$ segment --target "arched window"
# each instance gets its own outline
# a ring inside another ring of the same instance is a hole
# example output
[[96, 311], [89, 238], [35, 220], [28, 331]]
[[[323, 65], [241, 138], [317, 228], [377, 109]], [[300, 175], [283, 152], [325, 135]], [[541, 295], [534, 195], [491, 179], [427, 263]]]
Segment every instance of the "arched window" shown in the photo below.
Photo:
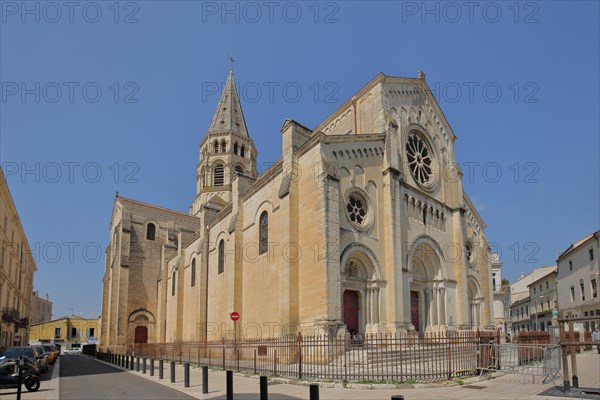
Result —
[[219, 242], [218, 251], [218, 274], [220, 274], [224, 272], [224, 255], [225, 257], [224, 248], [224, 241], [223, 239]]
[[171, 287], [172, 296], [176, 295], [175, 294], [176, 286], [176, 271], [173, 271], [172, 276], [172, 289]]
[[233, 152], [236, 156], [238, 153], [238, 143], [236, 143], [238, 142], [234, 143], [233, 150]]
[[241, 165], [237, 165], [235, 168], [235, 171], [240, 174], [243, 174], [244, 172], [243, 167]]
[[214, 170], [213, 181], [213, 185], [216, 186], [223, 186], [224, 182], [224, 166], [221, 164], [216, 166]]
[[225, 153], [226, 151], [226, 141], [223, 140], [221, 144], [221, 153]]
[[191, 268], [191, 285], [192, 287], [195, 286], [196, 280], [196, 262], [195, 257], [192, 261]]
[[240, 149], [240, 155], [241, 157], [245, 157], [245, 147], [243, 144]]
[[259, 225], [259, 254], [262, 254], [268, 251], [268, 213], [265, 211], [263, 211], [260, 216]]
[[214, 153], [219, 153], [219, 145], [218, 141], [215, 141], [214, 144], [213, 149], [214, 147]]
[[155, 231], [156, 229], [154, 224], [153, 223], [149, 223], [147, 226], [147, 230], [146, 234], [147, 240], [155, 240]]

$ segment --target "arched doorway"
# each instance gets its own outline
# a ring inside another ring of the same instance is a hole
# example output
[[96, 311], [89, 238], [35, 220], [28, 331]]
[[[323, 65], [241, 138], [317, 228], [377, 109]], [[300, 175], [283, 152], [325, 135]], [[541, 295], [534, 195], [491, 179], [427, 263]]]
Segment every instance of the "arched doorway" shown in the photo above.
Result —
[[474, 329], [480, 325], [481, 301], [479, 294], [478, 286], [473, 279], [470, 279], [468, 285], [468, 291], [469, 313], [469, 326]]
[[345, 290], [343, 297], [343, 313], [344, 323], [346, 326], [348, 331], [352, 333], [359, 333], [359, 295], [357, 291], [353, 290]]
[[440, 257], [434, 248], [435, 244], [428, 239], [424, 238], [415, 243], [409, 256], [409, 269], [411, 273], [410, 290], [410, 319], [414, 329], [421, 332], [427, 330], [436, 330], [447, 325], [447, 315], [446, 304], [447, 306], [446, 279]]
[[346, 326], [347, 331], [359, 334], [378, 331], [380, 320], [380, 278], [369, 250], [364, 246], [356, 243], [351, 245], [343, 252], [341, 262], [341, 292], [342, 320]]
[[147, 343], [148, 341], [148, 334], [147, 327], [145, 326], [138, 326], [135, 328], [135, 332], [134, 343], [138, 344], [139, 343]]

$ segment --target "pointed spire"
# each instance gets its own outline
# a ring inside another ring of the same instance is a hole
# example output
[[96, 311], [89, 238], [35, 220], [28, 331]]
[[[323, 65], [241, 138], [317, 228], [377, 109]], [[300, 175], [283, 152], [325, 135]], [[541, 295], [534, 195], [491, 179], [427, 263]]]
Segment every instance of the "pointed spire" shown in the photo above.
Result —
[[221, 97], [210, 126], [208, 132], [232, 132], [249, 138], [239, 98], [234, 79], [232, 66], [230, 66], [229, 74]]

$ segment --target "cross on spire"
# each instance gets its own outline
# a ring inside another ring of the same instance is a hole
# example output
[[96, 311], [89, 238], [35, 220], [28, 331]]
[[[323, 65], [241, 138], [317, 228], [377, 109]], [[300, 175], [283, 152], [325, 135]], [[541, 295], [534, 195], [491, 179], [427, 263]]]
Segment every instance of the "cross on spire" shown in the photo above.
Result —
[[230, 61], [230, 70], [234, 69], [233, 68], [233, 64], [235, 61], [234, 57], [233, 56], [234, 55], [229, 56], [228, 58]]

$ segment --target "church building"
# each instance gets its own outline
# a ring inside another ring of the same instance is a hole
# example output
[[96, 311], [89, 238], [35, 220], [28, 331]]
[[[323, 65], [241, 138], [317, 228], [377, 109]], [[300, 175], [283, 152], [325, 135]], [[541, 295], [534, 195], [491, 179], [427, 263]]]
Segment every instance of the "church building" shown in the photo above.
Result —
[[256, 166], [258, 152], [244, 118], [231, 69], [209, 128], [199, 145], [199, 161], [196, 172], [196, 195], [186, 213], [119, 196], [114, 201], [103, 281], [101, 345], [110, 347], [139, 343], [233, 339], [232, 311], [240, 314], [235, 333], [237, 338], [276, 337], [299, 333], [333, 335], [352, 333], [438, 332], [491, 326], [493, 319], [492, 258], [483, 220], [462, 188], [462, 173], [455, 160], [455, 135], [420, 72], [416, 79], [378, 75], [313, 130], [290, 118], [282, 122], [282, 157], [260, 175]]

